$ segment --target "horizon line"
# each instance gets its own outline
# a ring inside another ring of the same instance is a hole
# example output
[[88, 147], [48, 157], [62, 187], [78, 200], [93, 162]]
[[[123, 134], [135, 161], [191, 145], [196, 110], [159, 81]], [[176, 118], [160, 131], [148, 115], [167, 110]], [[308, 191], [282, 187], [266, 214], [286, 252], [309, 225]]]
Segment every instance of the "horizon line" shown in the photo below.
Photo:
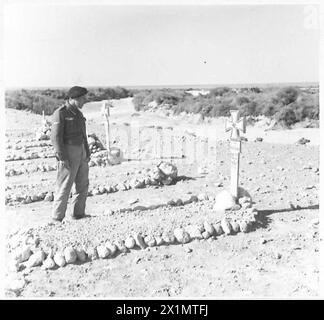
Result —
[[[310, 86], [311, 85], [319, 86], [319, 81], [292, 82], [286, 81], [288, 82], [276, 82], [262, 83], [258, 82], [254, 83], [235, 83], [213, 84], [171, 84], [151, 85], [147, 84], [131, 85], [122, 85], [118, 84], [110, 85], [86, 85], [83, 87], [92, 88], [104, 87], [107, 88], [111, 87], [114, 88], [118, 87], [125, 88], [178, 88], [176, 87], [183, 88], [187, 87], [192, 88], [200, 89], [218, 87], [236, 87], [234, 86], [241, 87], [252, 87], [256, 86], [265, 87], [271, 87], [289, 85], [296, 85], [294, 86], [306, 85]], [[9, 87], [4, 86], [4, 90], [21, 89], [57, 89], [70, 88], [70, 86], [57, 86], [51, 85], [53, 86], [7, 86]]]

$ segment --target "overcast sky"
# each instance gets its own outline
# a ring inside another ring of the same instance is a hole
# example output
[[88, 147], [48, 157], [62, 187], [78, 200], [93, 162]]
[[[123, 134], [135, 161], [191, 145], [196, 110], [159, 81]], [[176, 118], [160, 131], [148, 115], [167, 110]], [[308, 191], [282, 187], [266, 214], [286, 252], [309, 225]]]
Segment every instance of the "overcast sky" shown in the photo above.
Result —
[[312, 82], [318, 81], [318, 51], [319, 29], [305, 27], [305, 6], [300, 5], [234, 6], [75, 6], [51, 5], [41, 6], [25, 5], [5, 7], [4, 78], [6, 87], [33, 86], [63, 86], [82, 85], [86, 86], [145, 85], [227, 84], [244, 83]]

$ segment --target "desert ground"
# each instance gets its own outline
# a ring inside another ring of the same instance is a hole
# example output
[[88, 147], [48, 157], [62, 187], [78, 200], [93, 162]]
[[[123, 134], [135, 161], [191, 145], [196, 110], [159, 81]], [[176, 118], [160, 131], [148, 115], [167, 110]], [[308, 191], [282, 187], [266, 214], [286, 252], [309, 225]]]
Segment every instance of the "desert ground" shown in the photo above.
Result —
[[[319, 238], [318, 234], [319, 202], [319, 128], [302, 128], [290, 130], [267, 130], [261, 125], [248, 126], [242, 146], [240, 169], [240, 186], [249, 192], [259, 216], [258, 222], [250, 232], [216, 236], [206, 239], [196, 239], [184, 244], [154, 246], [118, 254], [117, 257], [70, 264], [52, 270], [36, 267], [13, 270], [10, 264], [12, 252], [21, 239], [27, 235], [39, 239], [39, 246], [60, 248], [69, 245], [98, 245], [108, 240], [117, 241], [137, 232], [147, 235], [160, 234], [164, 231], [193, 224], [201, 225], [206, 221], [214, 223], [220, 218], [213, 210], [216, 194], [229, 187], [230, 174], [229, 133], [224, 133], [224, 119], [214, 119], [209, 121], [195, 121], [189, 116], [168, 117], [159, 113], [135, 111], [130, 98], [112, 101], [110, 128], [112, 145], [120, 148], [128, 161], [112, 166], [90, 166], [90, 188], [92, 194], [87, 201], [87, 218], [77, 221], [69, 219], [69, 209], [65, 223], [51, 224], [51, 201], [36, 201], [29, 203], [6, 200], [6, 212], [1, 215], [1, 224], [6, 226], [7, 296], [27, 298], [40, 297], [209, 297], [213, 298], [232, 297], [317, 297], [319, 288]], [[42, 117], [25, 111], [6, 109], [6, 123], [7, 155], [41, 153], [40, 157], [34, 159], [6, 161], [6, 171], [24, 169], [23, 174], [6, 176], [5, 185], [6, 199], [55, 191], [56, 170], [34, 170], [36, 166], [47, 165], [55, 167], [56, 161], [52, 156], [54, 152], [50, 145], [38, 146], [35, 137], [35, 130], [41, 125]], [[151, 186], [100, 194], [92, 191], [99, 187], [120, 183], [158, 165], [161, 161], [170, 162], [177, 167], [179, 179], [171, 185]], [[84, 106], [83, 112], [87, 120], [87, 134], [95, 133], [104, 144], [105, 140], [104, 122], [100, 114], [100, 102]], [[157, 207], [162, 203], [180, 199], [184, 202], [193, 195], [198, 195], [201, 201], [175, 206]], [[310, 139], [309, 143], [303, 145], [295, 143], [301, 138]], [[121, 210], [138, 206], [138, 210]], [[140, 206], [151, 207], [147, 210], [141, 210]], [[23, 147], [36, 141], [34, 146]], [[172, 138], [174, 147], [170, 148]]]

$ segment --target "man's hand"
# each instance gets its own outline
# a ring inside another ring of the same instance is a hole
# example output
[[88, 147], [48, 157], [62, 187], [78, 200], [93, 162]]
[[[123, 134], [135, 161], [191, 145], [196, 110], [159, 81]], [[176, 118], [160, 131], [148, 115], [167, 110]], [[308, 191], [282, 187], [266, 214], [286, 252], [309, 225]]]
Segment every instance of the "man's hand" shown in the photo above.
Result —
[[67, 160], [63, 160], [65, 161], [59, 161], [59, 165], [63, 166], [64, 167], [69, 170], [70, 170], [69, 161]]

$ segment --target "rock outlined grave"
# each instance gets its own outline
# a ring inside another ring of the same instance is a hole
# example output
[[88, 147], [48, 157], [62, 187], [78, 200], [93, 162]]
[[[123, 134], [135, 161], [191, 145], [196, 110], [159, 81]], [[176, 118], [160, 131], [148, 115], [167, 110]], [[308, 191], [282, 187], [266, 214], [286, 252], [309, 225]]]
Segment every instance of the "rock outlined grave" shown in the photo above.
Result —
[[[124, 191], [132, 189], [140, 189], [152, 186], [160, 186], [176, 184], [176, 183], [185, 177], [178, 177], [178, 169], [174, 164], [167, 162], [161, 161], [158, 165], [142, 170], [140, 174], [133, 173], [128, 179], [117, 184], [108, 184], [97, 186], [88, 191], [88, 196], [91, 196], [114, 193], [120, 191]], [[27, 204], [40, 201], [54, 201], [54, 192], [49, 190], [36, 194], [6, 194], [5, 203], [10, 205], [16, 203]]]
[[[203, 224], [191, 224], [184, 226], [180, 226], [165, 230], [160, 233], [156, 234], [141, 232], [134, 232], [125, 236], [123, 240], [112, 241], [107, 234], [107, 239], [99, 244], [91, 244], [85, 245], [76, 241], [62, 247], [57, 242], [51, 246], [44, 244], [37, 233], [37, 229], [29, 229], [19, 235], [18, 240], [12, 241], [8, 241], [9, 252], [11, 256], [10, 263], [10, 271], [19, 272], [27, 268], [41, 267], [44, 269], [56, 269], [64, 266], [68, 264], [82, 263], [99, 259], [109, 259], [117, 257], [120, 254], [126, 254], [133, 250], [145, 249], [149, 247], [185, 244], [195, 240], [202, 240], [215, 239], [219, 237], [234, 235], [240, 232], [245, 233], [249, 232], [256, 228], [258, 219], [258, 212], [251, 207], [251, 200], [247, 197], [238, 198], [238, 202], [242, 204], [240, 210], [236, 210], [234, 215], [232, 210], [227, 212], [227, 215], [221, 219], [216, 218], [212, 221], [205, 220]], [[49, 223], [45, 228], [56, 228], [57, 224]], [[199, 201], [197, 196], [193, 196], [192, 201], [196, 202]], [[201, 201], [205, 201], [204, 197], [200, 196]]]

